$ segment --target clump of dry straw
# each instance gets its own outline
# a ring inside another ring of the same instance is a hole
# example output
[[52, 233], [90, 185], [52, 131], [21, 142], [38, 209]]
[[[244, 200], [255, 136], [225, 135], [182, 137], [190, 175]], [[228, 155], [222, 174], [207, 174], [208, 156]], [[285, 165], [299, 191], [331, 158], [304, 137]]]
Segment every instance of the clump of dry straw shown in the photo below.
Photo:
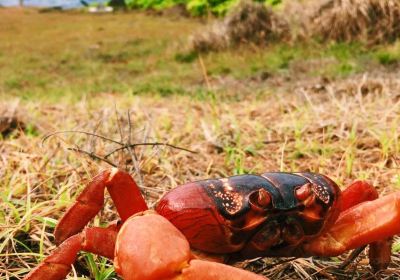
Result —
[[316, 13], [312, 16], [310, 30], [313, 35], [320, 38], [325, 41], [329, 40], [350, 42], [351, 41], [359, 41], [371, 44], [386, 42], [391, 42], [400, 37], [400, 2], [397, 0], [329, 0], [320, 6]]
[[208, 27], [205, 31], [195, 34], [191, 39], [192, 48], [197, 51], [204, 52], [215, 50], [221, 50], [232, 46], [236, 46], [240, 44], [253, 44], [258, 46], [262, 46], [271, 42], [288, 38], [290, 33], [288, 23], [282, 18], [276, 14], [269, 8], [262, 4], [246, 0], [241, 2], [226, 16], [224, 20], [218, 22]]

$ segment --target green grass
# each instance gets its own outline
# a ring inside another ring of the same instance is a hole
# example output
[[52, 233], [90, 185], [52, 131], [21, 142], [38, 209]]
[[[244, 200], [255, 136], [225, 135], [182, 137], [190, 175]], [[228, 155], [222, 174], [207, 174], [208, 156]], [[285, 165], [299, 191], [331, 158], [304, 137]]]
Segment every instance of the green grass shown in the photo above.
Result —
[[[14, 112], [26, 124], [25, 129], [0, 138], [0, 227], [0, 280], [19, 279], [55, 248], [52, 233], [57, 221], [81, 190], [89, 178], [108, 165], [71, 151], [68, 147], [77, 147], [103, 155], [115, 147], [111, 144], [78, 134], [58, 135], [41, 144], [42, 136], [55, 131], [76, 129], [99, 133], [115, 139], [128, 140], [127, 110], [132, 113], [132, 142], [159, 140], [198, 151], [195, 155], [181, 151], [146, 147], [140, 150], [137, 162], [142, 173], [131, 171], [145, 192], [148, 203], [152, 206], [163, 192], [179, 184], [200, 179], [247, 173], [310, 170], [326, 174], [344, 187], [356, 179], [369, 179], [384, 195], [400, 188], [400, 178], [398, 174], [400, 145], [399, 136], [400, 111], [398, 97], [400, 82], [395, 76], [399, 57], [399, 43], [370, 48], [359, 44], [321, 44], [317, 42], [277, 43], [264, 48], [245, 47], [199, 56], [185, 48], [188, 36], [204, 25], [196, 19], [176, 19], [133, 13], [106, 15], [91, 15], [77, 12], [41, 14], [34, 10], [0, 9], [0, 88], [1, 110]], [[318, 278], [326, 278], [325, 272], [346, 280], [348, 271], [336, 269], [338, 262], [322, 259], [299, 259], [270, 270], [259, 270], [272, 279], [304, 279], [304, 271]], [[111, 263], [90, 254], [81, 254], [75, 267], [78, 279], [115, 279]], [[117, 218], [110, 201], [91, 225], [104, 225]], [[374, 277], [366, 265], [366, 257], [363, 253], [358, 266], [350, 267], [361, 279]], [[109, 158], [124, 168], [134, 166], [129, 155], [122, 153]], [[399, 241], [397, 237], [393, 250], [395, 263], [399, 261]], [[321, 86], [320, 78], [327, 78], [330, 84]], [[262, 263], [270, 265], [275, 259], [264, 259]], [[335, 260], [343, 260], [346, 256], [340, 256]]]
[[[43, 99], [56, 102], [60, 99], [78, 100], [83, 96], [91, 96], [99, 93], [156, 94], [163, 96], [178, 95], [195, 95], [207, 88], [204, 81], [203, 70], [200, 66], [198, 55], [187, 49], [188, 37], [204, 26], [196, 20], [186, 19], [172, 20], [165, 18], [145, 16], [139, 13], [133, 13], [95, 16], [77, 12], [48, 14], [39, 14], [31, 9], [23, 12], [15, 11], [1, 11], [0, 25], [4, 26], [0, 33], [0, 94], [19, 97], [23, 99]], [[300, 75], [307, 76], [347, 77], [347, 76], [380, 66], [389, 67], [399, 61], [399, 45], [370, 48], [357, 44], [333, 43], [327, 46], [309, 40], [308, 42], [278, 43], [265, 48], [241, 48], [201, 56], [210, 79], [216, 79], [227, 76], [242, 82], [267, 72], [274, 77], [281, 76], [295, 78]], [[213, 90], [223, 93], [230, 92], [235, 95], [240, 95], [232, 85]]]
[[376, 59], [378, 60], [381, 65], [388, 66], [394, 66], [399, 65], [400, 59], [400, 54], [399, 47], [400, 49], [400, 45], [398, 42], [395, 44], [381, 49], [376, 52], [375, 55]]

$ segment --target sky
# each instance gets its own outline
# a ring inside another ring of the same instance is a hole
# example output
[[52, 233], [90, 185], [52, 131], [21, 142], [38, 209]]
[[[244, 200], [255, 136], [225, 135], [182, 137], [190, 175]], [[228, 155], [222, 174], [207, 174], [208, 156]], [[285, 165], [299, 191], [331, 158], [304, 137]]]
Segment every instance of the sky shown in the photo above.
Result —
[[[24, 5], [27, 6], [49, 7], [56, 6], [60, 6], [66, 8], [82, 7], [81, 6], [80, 0], [24, 0]], [[0, 6], [15, 6], [19, 4], [18, 0], [0, 0]], [[84, 0], [84, 1], [89, 3], [96, 2], [106, 2], [103, 0]]]

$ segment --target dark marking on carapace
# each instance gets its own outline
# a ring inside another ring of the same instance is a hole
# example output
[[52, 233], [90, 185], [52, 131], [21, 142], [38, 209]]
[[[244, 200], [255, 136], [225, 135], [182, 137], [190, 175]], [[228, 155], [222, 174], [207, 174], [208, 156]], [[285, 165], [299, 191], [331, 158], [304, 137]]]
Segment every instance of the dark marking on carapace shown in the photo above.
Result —
[[206, 180], [195, 182], [204, 187], [207, 192], [214, 201], [219, 212], [227, 219], [234, 219], [234, 218], [244, 214], [250, 210], [249, 198], [252, 193], [257, 192], [261, 189], [266, 190], [271, 195], [272, 205], [282, 205], [281, 196], [277, 190], [268, 180], [256, 175], [240, 175], [227, 178]]
[[306, 178], [312, 183], [312, 188], [317, 197], [328, 206], [331, 206], [337, 198], [339, 193], [340, 193], [340, 190], [336, 183], [335, 183], [329, 178], [325, 176], [320, 174], [307, 172], [302, 172], [304, 173], [297, 173], [297, 174]]

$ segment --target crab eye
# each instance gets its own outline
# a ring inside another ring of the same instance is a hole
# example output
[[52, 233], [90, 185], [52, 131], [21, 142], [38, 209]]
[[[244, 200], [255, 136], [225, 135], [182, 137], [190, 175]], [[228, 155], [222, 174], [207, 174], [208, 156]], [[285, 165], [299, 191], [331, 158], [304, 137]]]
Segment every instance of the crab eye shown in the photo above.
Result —
[[296, 188], [295, 191], [295, 196], [298, 200], [302, 201], [306, 199], [310, 196], [311, 192], [311, 187], [309, 183], [304, 185], [303, 185]]
[[269, 193], [265, 190], [264, 189], [260, 189], [258, 193], [258, 197], [257, 202], [260, 206], [265, 207], [267, 207], [271, 202], [271, 197]]
[[271, 203], [271, 196], [267, 190], [261, 188], [257, 191], [253, 192], [250, 197], [250, 201], [252, 205], [256, 206], [258, 208], [267, 208]]

